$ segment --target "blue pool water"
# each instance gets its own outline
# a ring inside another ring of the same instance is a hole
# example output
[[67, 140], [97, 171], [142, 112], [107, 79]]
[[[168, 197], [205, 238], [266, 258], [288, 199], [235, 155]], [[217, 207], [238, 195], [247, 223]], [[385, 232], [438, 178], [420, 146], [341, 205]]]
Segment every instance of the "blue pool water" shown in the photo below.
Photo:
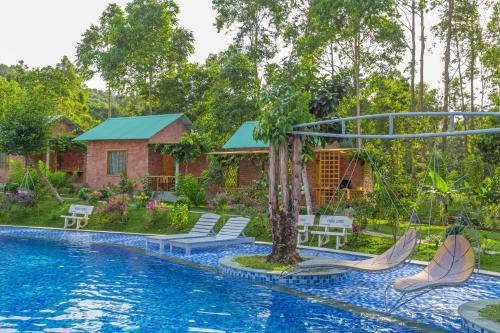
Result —
[[76, 332], [80, 331], [103, 332], [127, 331], [136, 332], [170, 332], [174, 331], [209, 332], [415, 332], [395, 325], [384, 324], [349, 312], [318, 304], [263, 287], [226, 279], [209, 272], [168, 262], [162, 259], [107, 245], [56, 242], [36, 239], [0, 237], [0, 332], [44, 331], [49, 332]]
[[[140, 331], [170, 331], [176, 328], [181, 331], [296, 332], [413, 332], [394, 323], [378, 321], [348, 311], [340, 310], [249, 283], [226, 279], [212, 273], [171, 263], [162, 259], [103, 244], [117, 244], [140, 248], [144, 248], [144, 235], [86, 232], [10, 227], [0, 227], [0, 331], [12, 324], [14, 330], [24, 331], [16, 326], [40, 324], [57, 327], [71, 327], [77, 330], [96, 330], [87, 325], [101, 325], [98, 331], [115, 331], [120, 324], [121, 330]], [[393, 314], [397, 317], [452, 331], [458, 331], [461, 324], [456, 310], [461, 303], [471, 300], [500, 297], [500, 278], [475, 274], [465, 286], [435, 290], [409, 303]], [[330, 285], [314, 287], [296, 286], [297, 290], [329, 300], [337, 300], [371, 310], [384, 311], [384, 291], [396, 278], [412, 274], [423, 268], [415, 265], [407, 265], [397, 270], [376, 274], [351, 272], [344, 281]], [[270, 247], [266, 245], [241, 245], [225, 248], [194, 251], [189, 257], [178, 252], [162, 254], [176, 257], [217, 269], [219, 258], [228, 255], [259, 253], [270, 253]], [[361, 258], [349, 255], [301, 249], [302, 254], [355, 259]], [[35, 313], [40, 319], [35, 320], [33, 306], [39, 302], [52, 306]], [[15, 303], [25, 304], [27, 299], [29, 303], [21, 313]], [[4, 308], [4, 295], [11, 295], [10, 304]], [[389, 301], [399, 296], [389, 287]], [[43, 331], [44, 327], [35, 325], [25, 329]], [[62, 240], [70, 242], [49, 242], [32, 238]], [[41, 295], [42, 300], [52, 299], [53, 304], [38, 300]], [[17, 286], [28, 295], [16, 293]], [[27, 275], [25, 283], [18, 282]], [[43, 290], [53, 296], [44, 295]], [[4, 267], [11, 271], [6, 274]]]

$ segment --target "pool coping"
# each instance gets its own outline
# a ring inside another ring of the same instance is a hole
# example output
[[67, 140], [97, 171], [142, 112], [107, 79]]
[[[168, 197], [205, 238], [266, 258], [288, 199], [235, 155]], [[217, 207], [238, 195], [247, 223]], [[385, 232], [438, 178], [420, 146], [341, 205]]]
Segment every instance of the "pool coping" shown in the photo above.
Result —
[[[264, 283], [256, 281], [248, 281], [255, 285], [262, 286], [280, 292], [288, 294], [293, 296], [337, 309], [352, 312], [356, 314], [370, 319], [389, 324], [403, 326], [410, 329], [417, 330], [423, 333], [445, 333], [450, 331], [444, 328], [403, 317], [397, 317], [385, 312], [367, 308], [345, 302], [331, 298], [326, 298], [316, 294], [298, 290], [286, 285], [279, 285]], [[90, 244], [103, 245], [126, 249], [138, 253], [159, 258], [179, 265], [183, 265], [222, 276], [224, 276], [220, 269], [195, 262], [185, 259], [149, 251], [132, 245], [128, 245], [102, 242], [95, 242], [91, 241], [86, 243]], [[0, 227], [6, 227], [36, 229], [44, 229], [62, 231], [74, 231], [118, 234], [144, 236], [155, 235], [155, 234], [134, 233], [124, 232], [104, 231], [82, 230], [47, 227], [17, 226], [0, 224]], [[64, 242], [72, 242], [68, 240], [47, 238], [37, 238], [51, 241]], [[266, 245], [272, 243], [264, 242], [257, 242], [255, 243]], [[226, 276], [226, 278], [235, 279], [234, 277]], [[313, 246], [308, 248], [315, 249]]]
[[500, 333], [500, 323], [495, 322], [481, 317], [479, 311], [487, 305], [494, 304], [500, 304], [500, 298], [495, 299], [487, 299], [467, 302], [459, 306], [458, 312], [462, 320], [462, 328], [465, 332], [469, 332]]
[[[22, 226], [18, 225], [10, 225], [0, 224], [0, 227], [14, 227], [21, 228], [44, 229], [64, 231], [69, 231], [101, 233], [123, 234], [127, 235], [152, 236], [161, 236], [165, 234], [136, 233], [129, 232], [111, 231], [98, 230], [80, 229], [70, 229], [51, 227]], [[337, 253], [357, 256], [369, 258], [377, 256], [373, 254], [351, 251], [316, 247], [312, 246], [298, 245], [298, 249], [306, 249], [320, 252], [333, 253]], [[485, 270], [481, 270], [478, 272], [474, 272], [474, 274], [479, 274], [483, 275], [496, 277], [500, 278], [500, 272], [497, 272]], [[420, 266], [427, 266], [429, 262], [417, 260], [410, 260], [409, 263], [414, 264]], [[255, 241], [255, 244], [272, 245], [272, 242], [259, 241]]]

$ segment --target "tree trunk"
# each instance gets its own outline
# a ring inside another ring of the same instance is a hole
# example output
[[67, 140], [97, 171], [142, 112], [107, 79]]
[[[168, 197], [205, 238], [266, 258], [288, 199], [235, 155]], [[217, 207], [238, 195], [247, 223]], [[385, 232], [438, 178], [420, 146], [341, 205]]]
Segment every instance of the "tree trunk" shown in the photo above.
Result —
[[[292, 138], [293, 148], [293, 158], [291, 190], [288, 183], [288, 147], [289, 139], [278, 147], [278, 155], [275, 147], [270, 148], [269, 175], [269, 192], [270, 222], [273, 241], [272, 253], [268, 257], [268, 261], [291, 265], [296, 264], [299, 258], [297, 251], [297, 232], [296, 225], [298, 220], [300, 199], [302, 160], [302, 148], [303, 140], [300, 136]], [[281, 184], [282, 208], [278, 207], [278, 202], [276, 192], [276, 184], [277, 172], [279, 172], [280, 186]]]
[[[361, 116], [360, 103], [360, 87], [359, 83], [360, 77], [360, 61], [359, 57], [360, 57], [359, 35], [356, 35], [354, 42], [354, 81], [355, 85], [356, 103], [356, 116]], [[356, 125], [356, 134], [359, 135], [361, 134], [361, 120], [357, 118]], [[359, 150], [362, 145], [361, 138], [356, 138], [356, 145]]]
[[36, 172], [39, 178], [43, 185], [47, 187], [52, 196], [56, 199], [56, 201], [60, 204], [64, 203], [64, 199], [60, 196], [57, 190], [50, 182], [44, 173], [40, 169], [38, 161], [34, 160], [36, 161], [32, 161], [32, 165]]
[[420, 67], [419, 69], [420, 73], [419, 96], [419, 111], [422, 112], [424, 111], [424, 66], [425, 44], [425, 27], [424, 23], [425, 5], [425, 0], [420, 0], [420, 5], [419, 3], [420, 9]]
[[267, 259], [270, 261], [275, 257], [279, 256], [279, 248], [278, 246], [281, 242], [279, 238], [279, 232], [278, 230], [279, 226], [278, 205], [277, 184], [277, 180], [278, 154], [278, 150], [275, 145], [271, 145], [269, 152], [268, 178], [269, 186], [269, 221], [273, 243], [272, 252]]
[[111, 118], [112, 117], [112, 113], [111, 96], [111, 88], [108, 83], [108, 118]]
[[416, 9], [416, 0], [412, 0], [411, 8], [412, 14], [411, 38], [412, 47], [411, 48], [411, 62], [410, 69], [411, 73], [410, 78], [410, 112], [415, 112], [415, 83], [416, 61], [416, 27], [415, 23]]
[[149, 114], [152, 115], [152, 87], [153, 75], [151, 70], [149, 71], [148, 94], [148, 102]]
[[279, 177], [280, 181], [281, 191], [283, 210], [287, 211], [290, 204], [290, 199], [288, 181], [288, 143], [286, 142], [279, 146]]
[[308, 181], [307, 170], [305, 163], [302, 163], [302, 170], [301, 172], [302, 180], [304, 188], [304, 194], [306, 203], [307, 213], [308, 215], [312, 215], [312, 201], [311, 194]]
[[[460, 47], [458, 37], [457, 35], [456, 38], [457, 58], [458, 70], [459, 78], [459, 82], [461, 106], [461, 112], [465, 112], [465, 98], [463, 84], [463, 79], [462, 68], [461, 63], [462, 63], [460, 51]], [[468, 143], [467, 136], [464, 136], [465, 142], [465, 153], [469, 152], [468, 151]], [[464, 117], [464, 126], [466, 130], [467, 128], [467, 117]]]
[[[454, 0], [448, 0], [447, 21], [447, 25], [446, 38], [444, 60], [443, 82], [444, 86], [443, 107], [443, 112], [449, 112], [449, 99], [450, 77], [450, 70], [451, 48], [451, 42], [453, 27], [452, 28], [453, 22]], [[445, 116], [443, 119], [443, 124], [442, 131], [444, 132], [448, 131], [449, 118]], [[443, 137], [442, 143], [442, 147], [443, 151], [446, 150], [447, 142], [446, 137]]]

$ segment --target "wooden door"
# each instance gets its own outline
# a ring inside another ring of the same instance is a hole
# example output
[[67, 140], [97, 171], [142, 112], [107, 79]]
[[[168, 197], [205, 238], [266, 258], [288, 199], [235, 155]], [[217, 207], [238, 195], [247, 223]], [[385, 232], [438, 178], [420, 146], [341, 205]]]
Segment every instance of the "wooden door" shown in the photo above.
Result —
[[170, 155], [162, 155], [163, 168], [162, 169], [162, 175], [169, 176], [175, 176], [175, 163], [174, 158]]

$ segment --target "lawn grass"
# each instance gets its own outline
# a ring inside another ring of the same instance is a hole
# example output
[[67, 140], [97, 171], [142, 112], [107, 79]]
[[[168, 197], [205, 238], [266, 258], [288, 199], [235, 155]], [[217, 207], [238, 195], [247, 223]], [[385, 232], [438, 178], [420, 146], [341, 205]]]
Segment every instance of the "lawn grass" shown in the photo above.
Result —
[[[164, 234], [186, 233], [190, 231], [202, 212], [209, 212], [208, 207], [193, 207], [190, 212], [188, 224], [181, 228], [176, 227], [166, 221], [161, 221], [156, 224], [150, 223], [144, 208], [128, 207], [128, 220], [124, 222], [107, 223], [93, 214], [86, 229], [91, 230], [139, 233]], [[9, 211], [0, 210], [0, 224], [61, 228], [63, 224], [63, 219], [59, 217], [68, 213], [70, 203], [89, 204], [85, 202], [74, 198], [69, 198], [64, 205], [58, 205], [51, 197], [44, 197], [34, 208], [16, 208]], [[392, 238], [366, 235], [362, 234], [356, 235], [349, 234], [347, 243], [340, 249], [350, 251], [374, 254], [380, 254], [392, 246], [394, 242]], [[264, 241], [268, 242], [272, 240], [270, 230], [266, 220], [257, 220], [253, 219], [244, 231], [247, 236], [255, 237], [257, 241]], [[482, 252], [481, 257], [481, 269], [500, 272], [500, 254], [489, 255]], [[419, 250], [414, 259], [428, 261], [433, 257], [437, 249], [434, 243], [420, 245]], [[480, 231], [480, 237], [489, 236], [490, 248], [500, 248], [500, 232], [486, 232]], [[378, 226], [378, 232], [386, 233], [392, 235], [391, 228], [388, 224], [380, 222]], [[431, 226], [431, 234], [441, 235], [444, 233], [444, 226]], [[215, 227], [215, 231], [219, 230], [230, 216], [226, 215], [225, 218], [221, 218]], [[317, 240], [316, 235], [303, 245], [317, 246]], [[335, 237], [332, 237], [324, 247], [329, 248], [335, 248]], [[237, 215], [242, 214], [229, 209], [225, 214]], [[367, 230], [374, 230], [373, 225], [369, 225]]]
[[263, 255], [255, 255], [253, 256], [244, 256], [234, 257], [234, 261], [245, 267], [269, 271], [277, 271], [281, 272], [291, 267], [290, 265], [286, 265], [268, 262], [267, 260], [267, 256]]
[[500, 304], [491, 304], [486, 306], [479, 311], [480, 315], [482, 318], [494, 321], [498, 323], [500, 323]]

